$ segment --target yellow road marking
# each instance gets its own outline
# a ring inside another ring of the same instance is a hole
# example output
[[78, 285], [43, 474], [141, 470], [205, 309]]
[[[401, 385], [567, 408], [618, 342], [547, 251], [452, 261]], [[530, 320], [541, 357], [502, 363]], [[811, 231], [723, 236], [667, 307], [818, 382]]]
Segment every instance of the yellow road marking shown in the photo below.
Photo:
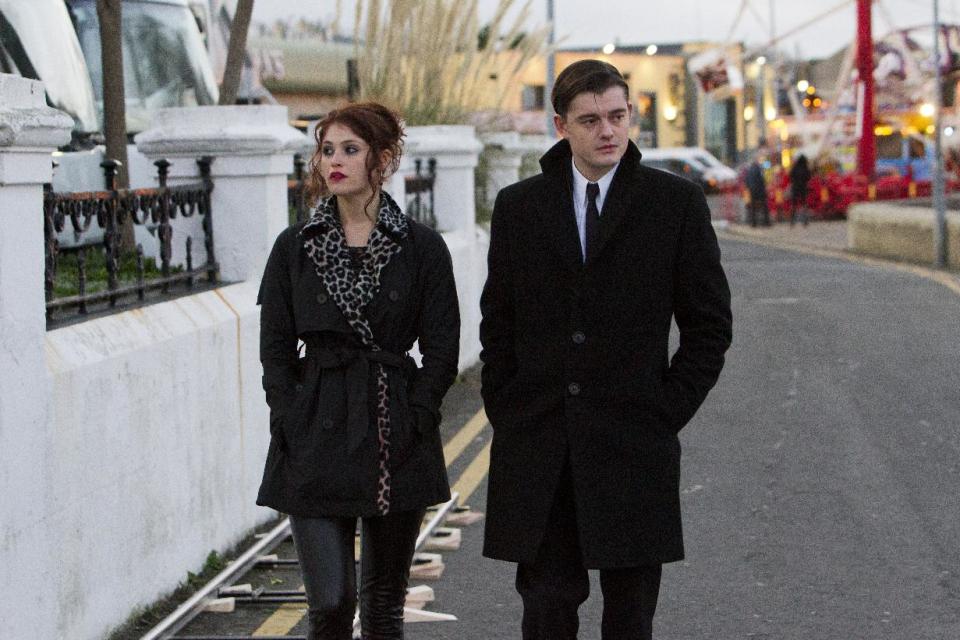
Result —
[[752, 235], [746, 233], [726, 231], [718, 233], [718, 236], [733, 240], [763, 245], [804, 254], [841, 259], [850, 262], [908, 273], [939, 283], [956, 294], [960, 296], [960, 281], [950, 273], [914, 265], [860, 255], [843, 251], [810, 247]]
[[493, 441], [489, 441], [484, 447], [463, 473], [451, 489], [451, 492], [459, 493], [459, 504], [464, 505], [488, 473], [491, 447]]
[[457, 433], [444, 447], [443, 452], [447, 467], [450, 467], [454, 462], [477, 436], [488, 423], [488, 420], [484, 409], [482, 407]]
[[[284, 603], [253, 632], [252, 637], [273, 636], [282, 636], [288, 634], [306, 614], [307, 610], [306, 604], [296, 603]], [[453, 463], [488, 424], [488, 420], [485, 411], [481, 408], [455, 435], [444, 448], [444, 458], [448, 467]], [[459, 502], [461, 506], [469, 498], [486, 475], [489, 464], [490, 444], [488, 443], [463, 473], [451, 490], [460, 492]]]
[[307, 611], [307, 604], [295, 603], [284, 603], [252, 633], [252, 637], [273, 636], [283, 636], [290, 632], [299, 622], [305, 615]]

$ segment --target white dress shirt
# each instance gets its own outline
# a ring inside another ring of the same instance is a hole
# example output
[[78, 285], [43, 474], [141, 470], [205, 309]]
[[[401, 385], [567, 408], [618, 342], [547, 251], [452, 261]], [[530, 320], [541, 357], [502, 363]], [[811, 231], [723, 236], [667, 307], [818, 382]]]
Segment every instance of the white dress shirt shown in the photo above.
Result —
[[[587, 203], [586, 187], [590, 181], [580, 173], [572, 159], [571, 158], [573, 181], [573, 199], [575, 216], [581, 247], [581, 255], [586, 256], [586, 234], [585, 226]], [[601, 216], [606, 195], [619, 163], [618, 163], [597, 181], [599, 193], [596, 199], [597, 208]]]

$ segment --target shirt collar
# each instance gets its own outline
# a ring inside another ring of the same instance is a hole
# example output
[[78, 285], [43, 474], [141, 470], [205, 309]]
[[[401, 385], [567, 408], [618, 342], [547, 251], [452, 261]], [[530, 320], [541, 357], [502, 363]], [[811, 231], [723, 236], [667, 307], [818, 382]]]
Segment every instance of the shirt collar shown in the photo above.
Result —
[[[586, 189], [587, 185], [590, 181], [578, 170], [572, 157], [571, 158], [571, 163], [573, 179], [573, 196], [575, 202], [582, 203], [586, 201]], [[602, 207], [607, 192], [620, 163], [618, 161], [606, 174], [596, 181], [599, 188], [598, 203], [597, 201], [598, 210], [602, 211]]]

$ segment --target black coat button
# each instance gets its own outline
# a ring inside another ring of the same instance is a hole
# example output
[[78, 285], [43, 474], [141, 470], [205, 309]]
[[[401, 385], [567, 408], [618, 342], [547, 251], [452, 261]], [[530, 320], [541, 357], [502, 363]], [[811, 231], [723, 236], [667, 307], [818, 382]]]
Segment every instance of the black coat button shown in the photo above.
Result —
[[579, 384], [575, 382], [573, 382], [568, 385], [568, 391], [571, 396], [577, 396], [581, 393], [581, 388]]
[[394, 302], [398, 301], [400, 297], [399, 292], [395, 290], [391, 290], [388, 295], [389, 299]]
[[327, 302], [328, 298], [327, 294], [323, 293], [319, 293], [316, 297], [317, 302], [320, 304], [324, 304]]
[[572, 341], [576, 344], [583, 344], [586, 338], [584, 333], [580, 331], [575, 331], [572, 335]]
[[295, 391], [299, 393], [300, 392], [303, 390], [303, 385], [298, 383], [298, 384], [295, 385]]
[[332, 428], [334, 423], [332, 418], [327, 417], [329, 418], [324, 418], [322, 421], [322, 428], [326, 430], [330, 429]]

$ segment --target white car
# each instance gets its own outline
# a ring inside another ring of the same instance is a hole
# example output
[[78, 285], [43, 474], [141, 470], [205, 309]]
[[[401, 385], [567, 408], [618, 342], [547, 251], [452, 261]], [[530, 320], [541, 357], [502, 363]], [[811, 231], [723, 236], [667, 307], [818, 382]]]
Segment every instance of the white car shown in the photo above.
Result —
[[716, 192], [736, 187], [738, 177], [736, 171], [725, 165], [709, 152], [704, 149], [696, 147], [673, 147], [669, 148], [641, 148], [642, 158], [640, 163], [677, 174], [701, 185], [705, 192]]

